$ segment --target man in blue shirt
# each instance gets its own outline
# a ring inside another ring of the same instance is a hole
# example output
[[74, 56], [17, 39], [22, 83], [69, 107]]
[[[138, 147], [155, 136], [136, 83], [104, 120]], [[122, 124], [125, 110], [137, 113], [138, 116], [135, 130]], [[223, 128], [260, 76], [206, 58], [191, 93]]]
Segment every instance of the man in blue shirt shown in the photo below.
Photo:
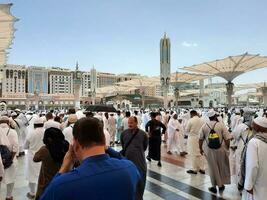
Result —
[[[94, 118], [82, 118], [76, 122], [73, 128], [73, 143], [70, 147], [69, 150], [65, 156], [63, 163], [57, 175], [53, 179], [45, 191], [40, 200], [81, 200], [90, 199], [105, 200], [109, 199], [124, 200], [135, 200], [136, 196], [136, 189], [137, 185], [140, 180], [140, 175], [135, 165], [130, 160], [112, 158], [105, 154], [105, 137], [103, 131], [103, 127], [98, 119]], [[72, 170], [75, 160], [82, 162], [80, 166]]]

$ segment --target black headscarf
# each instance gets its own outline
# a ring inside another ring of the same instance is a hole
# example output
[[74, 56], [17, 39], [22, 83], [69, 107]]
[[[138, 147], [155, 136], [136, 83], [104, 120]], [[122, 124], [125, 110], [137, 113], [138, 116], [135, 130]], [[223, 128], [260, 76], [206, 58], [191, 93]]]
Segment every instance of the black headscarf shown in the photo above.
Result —
[[58, 163], [62, 163], [64, 157], [69, 147], [69, 143], [66, 141], [64, 136], [61, 130], [56, 128], [54, 128], [53, 127], [45, 130], [43, 141], [46, 146], [48, 149], [51, 156], [54, 161]]

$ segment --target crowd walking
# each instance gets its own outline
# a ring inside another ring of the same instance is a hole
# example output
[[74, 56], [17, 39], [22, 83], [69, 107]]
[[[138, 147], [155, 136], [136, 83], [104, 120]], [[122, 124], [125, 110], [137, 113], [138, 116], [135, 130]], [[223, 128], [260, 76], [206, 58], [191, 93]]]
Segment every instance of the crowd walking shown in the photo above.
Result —
[[240, 108], [231, 110], [205, 109], [184, 109], [177, 111], [146, 110], [134, 111], [119, 111], [115, 113], [91, 113], [77, 111], [70, 109], [66, 112], [35, 112], [29, 111], [25, 113], [17, 109], [13, 111], [1, 111], [0, 116], [0, 186], [6, 184], [6, 200], [12, 200], [17, 171], [17, 157], [25, 156], [25, 178], [28, 183], [28, 191], [24, 198], [45, 200], [60, 199], [85, 199], [89, 196], [93, 199], [143, 199], [147, 177], [147, 165], [157, 161], [158, 168], [162, 168], [162, 150], [170, 157], [179, 156], [190, 161], [190, 167], [186, 172], [192, 176], [197, 176], [198, 173], [209, 175], [211, 184], [209, 188], [210, 193], [224, 192], [229, 184], [235, 184], [240, 193], [240, 199], [264, 200], [266, 195], [267, 175], [266, 155], [267, 151], [267, 114], [265, 110], [261, 113], [257, 110], [250, 108]]

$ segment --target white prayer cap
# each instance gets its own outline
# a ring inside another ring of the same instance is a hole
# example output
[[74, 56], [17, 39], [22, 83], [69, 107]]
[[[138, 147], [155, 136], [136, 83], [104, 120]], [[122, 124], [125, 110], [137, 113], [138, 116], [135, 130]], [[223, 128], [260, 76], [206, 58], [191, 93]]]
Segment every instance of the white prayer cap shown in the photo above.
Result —
[[35, 120], [34, 123], [35, 124], [44, 124], [44, 122], [42, 118], [39, 118]]
[[68, 118], [68, 122], [71, 123], [75, 123], [78, 119], [77, 115], [75, 114], [70, 114]]
[[26, 114], [33, 114], [33, 112], [31, 111], [27, 111]]
[[9, 118], [6, 116], [0, 116], [0, 121], [9, 121]]
[[216, 115], [216, 112], [212, 109], [208, 111], [207, 115], [208, 117], [212, 117]]
[[21, 110], [17, 108], [18, 109], [13, 110], [16, 112], [21, 112]]
[[265, 117], [258, 117], [254, 119], [253, 122], [260, 126], [264, 128], [267, 128], [267, 118]]

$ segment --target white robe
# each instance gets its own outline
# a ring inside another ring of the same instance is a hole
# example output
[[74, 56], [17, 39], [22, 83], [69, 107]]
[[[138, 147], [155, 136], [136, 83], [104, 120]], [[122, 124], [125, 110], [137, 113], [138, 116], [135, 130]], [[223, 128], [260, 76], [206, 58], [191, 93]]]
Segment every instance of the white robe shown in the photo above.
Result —
[[16, 124], [15, 129], [17, 133], [19, 142], [19, 152], [22, 152], [23, 150], [23, 146], [25, 142], [27, 131], [27, 126], [24, 124], [27, 124], [26, 117], [22, 114], [21, 114], [15, 119], [14, 120]]
[[[178, 120], [176, 120], [173, 118], [172, 117], [169, 121], [168, 126], [167, 124], [168, 130], [167, 128], [168, 132], [167, 147], [167, 151], [176, 151], [180, 153], [184, 151], [184, 147], [182, 146], [183, 142], [183, 137], [180, 136], [183, 135], [182, 128], [182, 127]], [[179, 131], [176, 130], [178, 129]]]
[[[6, 130], [2, 129], [0, 125], [0, 144], [2, 145], [6, 145], [4, 146], [10, 147], [10, 143], [7, 136], [6, 135]], [[4, 175], [4, 167], [2, 162], [1, 153], [0, 155], [0, 159], [1, 157], [0, 162], [0, 177], [2, 177], [3, 179]]]
[[233, 163], [234, 167], [233, 165], [234, 174], [236, 179], [235, 182], [237, 183], [240, 170], [241, 156], [244, 146], [250, 130], [249, 131], [249, 127], [246, 124], [242, 123], [241, 122], [236, 128], [234, 132], [232, 132], [235, 142], [235, 143], [237, 146], [237, 148], [234, 154], [235, 163]]
[[[10, 151], [17, 153], [19, 150], [18, 136], [15, 130], [11, 129], [9, 130], [9, 127], [7, 124], [0, 124], [1, 135], [2, 134], [7, 134], [8, 130], [10, 131], [9, 132], [7, 136], [9, 142], [9, 146], [7, 145]], [[6, 184], [14, 183], [15, 181], [17, 169], [17, 160], [16, 155], [13, 160], [13, 161], [12, 165], [8, 168], [4, 170], [4, 175], [3, 182]], [[4, 145], [6, 145], [5, 143]]]
[[105, 142], [107, 147], [111, 146], [110, 145], [110, 139], [111, 141], [110, 136], [110, 135], [108, 131], [106, 129], [102, 130], [104, 131], [105, 137]]
[[[249, 190], [253, 189], [253, 196], [254, 200], [265, 200], [267, 196], [267, 188], [266, 190], [267, 182], [267, 156], [266, 158], [267, 152], [267, 143], [264, 142], [256, 138], [252, 138], [249, 142], [248, 144], [246, 156], [246, 169], [245, 184], [244, 189]], [[245, 199], [250, 199], [247, 197], [251, 196], [246, 192], [244, 192], [242, 198]]]
[[231, 127], [232, 131], [234, 131], [238, 125], [242, 123], [243, 118], [239, 115], [234, 115], [233, 117], [232, 115], [231, 123]]
[[63, 133], [65, 137], [65, 141], [66, 140], [70, 143], [68, 144], [72, 144], [73, 138], [73, 128], [74, 124], [71, 124], [63, 130]]
[[55, 121], [52, 119], [49, 120], [44, 123], [44, 129], [47, 129], [52, 127], [55, 128], [61, 129], [61, 124], [60, 123]]
[[201, 128], [204, 124], [203, 120], [198, 117], [199, 116], [195, 116], [189, 120], [187, 124], [186, 131], [188, 134], [188, 139], [187, 144], [188, 154], [191, 156], [201, 156], [199, 146], [199, 133], [201, 129]]
[[38, 163], [34, 162], [33, 161], [34, 154], [45, 144], [43, 144], [44, 128], [42, 127], [34, 129], [33, 129], [28, 133], [24, 147], [29, 150], [26, 156], [26, 166], [25, 170], [26, 178], [30, 183], [37, 183], [39, 175], [41, 164], [41, 162]]

